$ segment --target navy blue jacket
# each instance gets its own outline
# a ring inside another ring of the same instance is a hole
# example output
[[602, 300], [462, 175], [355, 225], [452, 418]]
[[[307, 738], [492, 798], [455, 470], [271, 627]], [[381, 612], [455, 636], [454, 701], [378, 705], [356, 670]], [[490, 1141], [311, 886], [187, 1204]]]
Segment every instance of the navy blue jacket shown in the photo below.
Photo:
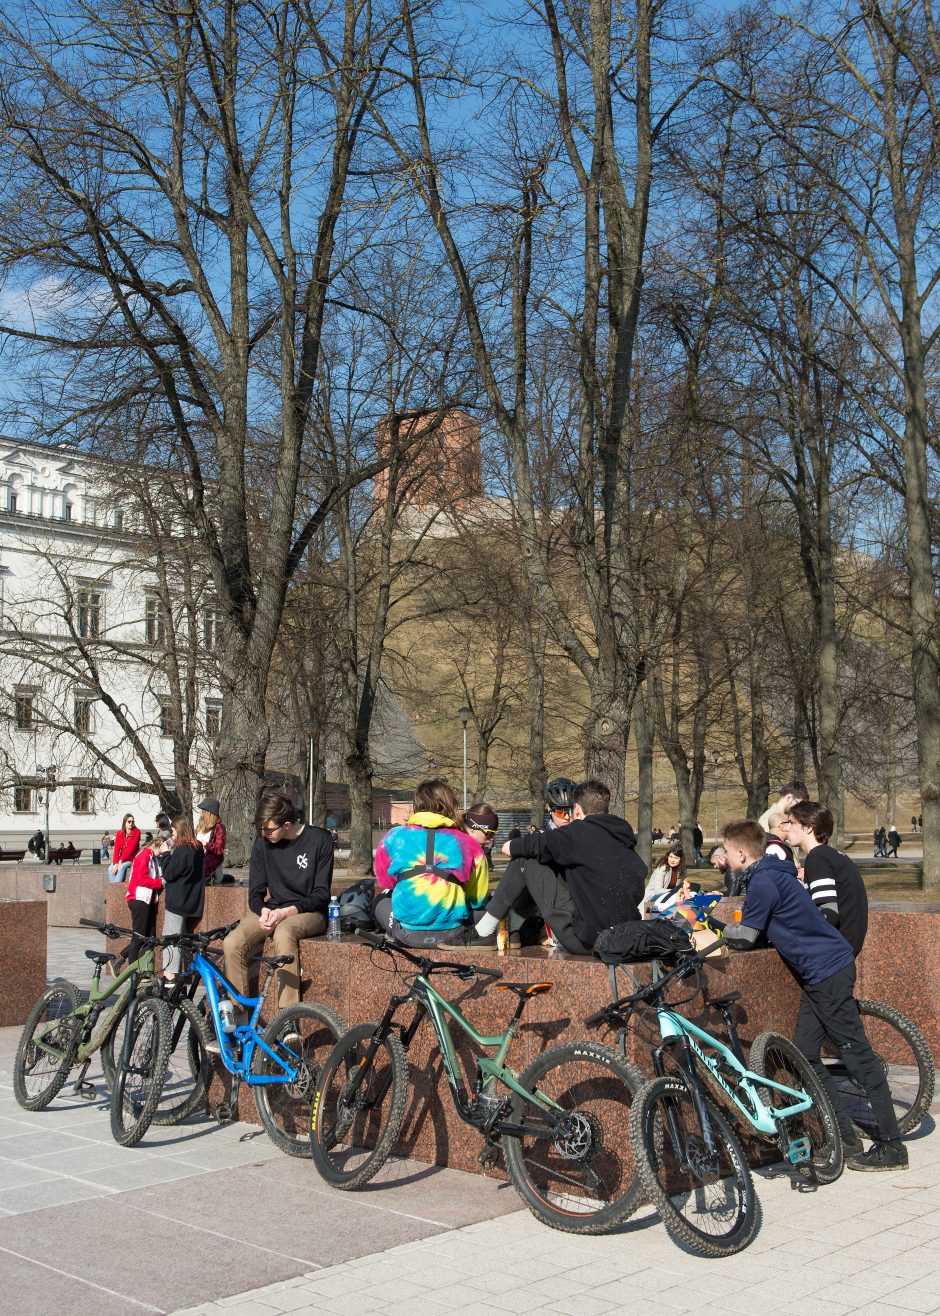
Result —
[[854, 963], [853, 951], [845, 937], [825, 919], [806, 889], [797, 879], [795, 866], [788, 861], [765, 855], [750, 868], [745, 904], [742, 912], [741, 927], [762, 932], [804, 983], [811, 986], [821, 982]]

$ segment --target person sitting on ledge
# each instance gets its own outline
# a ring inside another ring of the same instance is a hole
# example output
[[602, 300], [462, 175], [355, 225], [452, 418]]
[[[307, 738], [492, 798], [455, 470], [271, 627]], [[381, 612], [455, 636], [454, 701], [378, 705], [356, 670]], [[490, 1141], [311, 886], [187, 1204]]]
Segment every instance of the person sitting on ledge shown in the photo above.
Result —
[[375, 855], [377, 893], [374, 914], [377, 923], [405, 946], [424, 947], [465, 942], [475, 915], [485, 901], [488, 889], [488, 862], [482, 846], [464, 829], [474, 825], [464, 818], [451, 787], [440, 778], [420, 782], [413, 795], [412, 812], [406, 824], [393, 827], [381, 840]]
[[300, 977], [299, 940], [325, 934], [333, 871], [333, 847], [326, 829], [298, 821], [297, 807], [289, 794], [273, 789], [262, 793], [255, 815], [256, 837], [250, 856], [248, 903], [250, 911], [223, 942], [225, 974], [239, 995], [249, 996], [249, 958], [271, 936], [274, 955], [290, 955], [294, 962], [279, 969], [277, 1009], [299, 1002]]
[[[863, 1171], [907, 1169], [908, 1160], [885, 1074], [867, 1039], [854, 996], [856, 973], [854, 951], [845, 936], [824, 918], [805, 886], [797, 880], [794, 864], [765, 854], [766, 837], [758, 823], [748, 819], [725, 826], [724, 839], [731, 867], [747, 874], [747, 891], [740, 924], [725, 929], [725, 942], [744, 949], [754, 947], [763, 932], [802, 984], [803, 995], [793, 1041], [812, 1065], [831, 1100], [838, 1119], [849, 1169]], [[847, 1071], [866, 1093], [877, 1122], [879, 1138], [866, 1153], [827, 1067], [820, 1061], [821, 1047], [826, 1037], [838, 1048]]]
[[635, 851], [636, 837], [628, 821], [609, 813], [610, 792], [602, 782], [590, 780], [577, 784], [573, 794], [573, 819], [567, 827], [542, 832], [505, 843], [501, 852], [511, 858], [538, 859], [538, 865], [518, 865], [511, 875], [508, 868], [475, 931], [479, 939], [492, 934], [517, 901], [533, 901], [563, 948], [574, 954], [590, 954], [600, 931], [616, 923], [639, 920], [647, 868]]

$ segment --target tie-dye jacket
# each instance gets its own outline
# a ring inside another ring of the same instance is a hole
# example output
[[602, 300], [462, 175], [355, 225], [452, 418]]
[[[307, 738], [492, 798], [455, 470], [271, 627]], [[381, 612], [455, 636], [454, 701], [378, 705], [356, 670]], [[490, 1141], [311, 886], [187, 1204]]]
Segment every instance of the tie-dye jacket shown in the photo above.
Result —
[[[420, 812], [412, 815], [407, 824], [393, 827], [381, 841], [375, 854], [375, 870], [378, 888], [391, 892], [393, 917], [401, 926], [411, 929], [452, 929], [471, 922], [471, 910], [482, 906], [487, 898], [489, 876], [488, 861], [481, 847], [472, 837], [457, 829], [452, 819], [432, 812]], [[398, 876], [416, 868], [423, 870], [426, 858], [428, 828], [435, 830], [434, 865], [452, 875], [452, 879], [424, 872], [408, 877]]]

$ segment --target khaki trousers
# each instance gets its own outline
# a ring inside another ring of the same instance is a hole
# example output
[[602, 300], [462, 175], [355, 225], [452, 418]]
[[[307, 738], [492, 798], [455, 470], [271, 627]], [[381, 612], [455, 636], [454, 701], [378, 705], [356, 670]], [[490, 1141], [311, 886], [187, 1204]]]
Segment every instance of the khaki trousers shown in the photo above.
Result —
[[278, 923], [272, 935], [262, 928], [258, 915], [249, 912], [223, 942], [225, 975], [240, 995], [249, 996], [251, 973], [249, 963], [254, 951], [262, 947], [269, 935], [273, 936], [273, 955], [291, 955], [294, 964], [285, 965], [277, 971], [278, 985], [277, 1008], [297, 1003], [300, 998], [299, 942], [301, 938], [324, 935], [327, 923], [326, 917], [322, 912], [304, 913], [291, 916]]

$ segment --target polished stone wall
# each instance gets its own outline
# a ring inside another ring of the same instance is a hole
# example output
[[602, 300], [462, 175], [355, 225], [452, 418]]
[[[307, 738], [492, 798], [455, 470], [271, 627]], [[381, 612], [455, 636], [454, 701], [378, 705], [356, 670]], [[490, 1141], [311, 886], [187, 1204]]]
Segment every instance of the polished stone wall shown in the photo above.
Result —
[[31, 1009], [46, 988], [47, 948], [46, 904], [42, 901], [0, 901], [0, 1027], [24, 1024]]

